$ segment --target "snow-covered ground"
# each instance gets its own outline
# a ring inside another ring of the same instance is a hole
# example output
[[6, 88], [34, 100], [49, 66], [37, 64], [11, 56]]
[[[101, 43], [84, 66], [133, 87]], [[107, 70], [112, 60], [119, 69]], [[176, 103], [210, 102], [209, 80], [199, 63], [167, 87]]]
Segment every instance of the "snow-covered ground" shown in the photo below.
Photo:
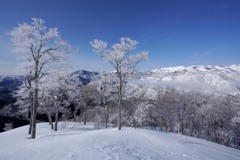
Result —
[[93, 125], [89, 125], [85, 126], [78, 123], [73, 124], [69, 123], [60, 123], [60, 131], [57, 132], [50, 130], [50, 126], [46, 123], [37, 124], [37, 138], [33, 140], [28, 137], [31, 137], [27, 134], [28, 126], [26, 126], [11, 130], [6, 132], [0, 133], [0, 160], [121, 160], [148, 160], [146, 159], [155, 160], [240, 160], [240, 151], [238, 150], [213, 143], [200, 139], [185, 136], [181, 136], [177, 134], [142, 129], [124, 128], [120, 131], [115, 128], [96, 130], [95, 131]]

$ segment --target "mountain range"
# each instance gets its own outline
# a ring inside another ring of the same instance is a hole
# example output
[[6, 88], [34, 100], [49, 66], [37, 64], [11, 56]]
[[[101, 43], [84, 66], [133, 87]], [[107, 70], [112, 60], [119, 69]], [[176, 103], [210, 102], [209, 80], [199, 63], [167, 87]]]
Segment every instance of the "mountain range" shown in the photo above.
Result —
[[[155, 69], [150, 71], [144, 72], [140, 72], [128, 80], [128, 85], [126, 94], [130, 95], [137, 94], [141, 91], [145, 92], [145, 96], [151, 97], [155, 97], [157, 94], [157, 89], [167, 87], [174, 88], [178, 90], [188, 91], [192, 91], [201, 92], [207, 94], [227, 94], [236, 95], [240, 93], [240, 65], [233, 65], [229, 66], [192, 66], [186, 67], [182, 66], [165, 68]], [[0, 116], [13, 116], [17, 110], [17, 106], [13, 103], [17, 100], [13, 95], [13, 94], [23, 82], [23, 76], [0, 76]], [[79, 70], [72, 73], [71, 75], [76, 75], [82, 83], [84, 85], [92, 81], [98, 81], [101, 76], [101, 73], [87, 71], [83, 70]], [[11, 111], [4, 109], [5, 108], [11, 108]], [[3, 124], [6, 122], [4, 120]], [[94, 77], [98, 76], [98, 78]], [[9, 106], [11, 107], [4, 107]]]
[[[141, 72], [136, 76], [128, 81], [132, 86], [138, 87], [145, 86], [145, 88], [160, 87], [169, 87], [184, 90], [194, 90], [203, 92], [207, 93], [226, 94], [230, 94], [235, 95], [240, 93], [240, 65], [222, 66], [212, 66], [192, 66], [186, 67], [182, 66], [165, 68], [156, 69], [149, 71], [145, 72]], [[23, 83], [23, 76], [0, 76], [0, 109], [7, 105], [12, 103], [16, 100], [12, 97], [12, 93], [17, 90], [19, 86]], [[78, 75], [79, 79], [84, 85], [92, 81], [99, 73], [82, 70], [79, 70], [72, 73], [72, 75]]]
[[131, 81], [134, 84], [154, 86], [165, 87], [172, 87], [177, 89], [188, 90], [195, 90], [205, 92], [220, 94], [225, 94], [225, 93], [234, 95], [239, 94], [240, 90], [240, 65], [232, 65], [230, 66], [194, 66], [186, 67], [182, 66], [165, 68], [156, 69], [146, 72], [142, 73], [139, 78]]

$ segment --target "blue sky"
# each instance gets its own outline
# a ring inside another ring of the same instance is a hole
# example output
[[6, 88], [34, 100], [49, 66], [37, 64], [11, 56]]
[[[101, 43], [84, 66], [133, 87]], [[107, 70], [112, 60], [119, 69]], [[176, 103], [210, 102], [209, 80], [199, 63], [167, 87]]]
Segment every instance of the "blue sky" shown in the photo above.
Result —
[[1, 0], [0, 11], [0, 74], [12, 74], [17, 65], [17, 54], [12, 52], [13, 47], [11, 43], [10, 38], [5, 32], [8, 32], [19, 23], [26, 22], [30, 22], [32, 17], [45, 19], [47, 27], [57, 27], [63, 39], [68, 41], [72, 45], [79, 48], [79, 52], [72, 55], [71, 64], [74, 70], [82, 69], [94, 71], [108, 70], [112, 70], [111, 66], [98, 55], [92, 51], [89, 41], [96, 38], [104, 40], [111, 44], [118, 42], [120, 37], [129, 37], [140, 42], [135, 53], [144, 50], [149, 51], [149, 60], [140, 64], [139, 69], [142, 71], [163, 67], [176, 66], [181, 65], [185, 66], [196, 65], [228, 65], [240, 63], [240, 0]]

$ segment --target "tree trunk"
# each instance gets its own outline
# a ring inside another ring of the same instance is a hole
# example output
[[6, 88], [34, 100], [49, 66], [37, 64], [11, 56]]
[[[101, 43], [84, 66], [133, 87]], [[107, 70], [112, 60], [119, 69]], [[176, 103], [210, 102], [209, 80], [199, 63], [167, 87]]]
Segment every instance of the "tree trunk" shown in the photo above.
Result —
[[118, 130], [121, 130], [121, 104], [120, 103], [122, 102], [120, 102], [118, 108]]
[[118, 107], [118, 130], [121, 130], [122, 125], [121, 122], [121, 115], [122, 101], [122, 84], [120, 80], [119, 92], [118, 95], [119, 96]]
[[[54, 101], [54, 107], [56, 108], [55, 117], [55, 123], [54, 130], [57, 131], [58, 129], [58, 120], [59, 116], [58, 118], [59, 111], [58, 104], [57, 106], [56, 101]], [[56, 100], [55, 98], [54, 100]]]
[[84, 125], [86, 125], [87, 119], [87, 105], [85, 106], [84, 117]]
[[52, 118], [49, 112], [47, 112], [48, 119], [50, 126], [51, 124], [51, 129], [54, 129]]
[[32, 108], [33, 112], [31, 113], [33, 113], [31, 117], [32, 117], [32, 125], [31, 134], [31, 138], [35, 139], [36, 135], [36, 119], [37, 113], [38, 99], [38, 81], [35, 87], [33, 101], [33, 110]]
[[73, 121], [76, 122], [77, 120], [77, 115], [79, 108], [75, 109], [75, 110], [73, 114], [74, 118]]
[[31, 134], [32, 126], [32, 122], [33, 108], [33, 96], [31, 91], [29, 94], [30, 105], [29, 106], [29, 116], [28, 114], [29, 122], [29, 129], [28, 134]]
[[35, 83], [33, 95], [33, 102], [32, 111], [33, 109], [32, 113], [34, 114], [31, 115], [32, 119], [32, 125], [31, 134], [31, 138], [35, 139], [36, 135], [36, 118], [37, 114], [38, 100], [38, 93], [39, 85], [38, 87], [39, 83], [39, 72], [38, 74], [39, 70], [38, 71], [39, 67], [38, 69], [39, 65], [39, 58], [38, 60], [39, 56], [38, 58], [34, 58], [35, 62], [34, 78], [34, 83]]
[[105, 128], [108, 128], [108, 114], [105, 119]]
[[108, 127], [107, 122], [107, 117], [105, 120], [105, 128], [107, 128]]
[[57, 131], [58, 129], [58, 117], [59, 119], [58, 114], [59, 112], [57, 108], [57, 111], [55, 113], [55, 125], [54, 130]]
[[28, 134], [31, 134], [32, 124], [32, 119], [31, 114], [32, 116], [32, 109], [30, 109], [29, 112], [29, 129]]
[[108, 128], [108, 124], [107, 126], [108, 122], [109, 112], [109, 108], [107, 104], [106, 106], [106, 102], [104, 98], [103, 101], [103, 108], [104, 112], [105, 124], [105, 128]]
[[32, 119], [33, 121], [32, 117], [33, 113], [33, 109], [31, 109], [29, 115], [30, 113], [29, 122], [29, 129], [28, 134], [31, 134], [32, 133], [32, 129], [33, 125], [32, 126], [33, 122]]
[[181, 122], [180, 123], [180, 133], [183, 134], [183, 126]]

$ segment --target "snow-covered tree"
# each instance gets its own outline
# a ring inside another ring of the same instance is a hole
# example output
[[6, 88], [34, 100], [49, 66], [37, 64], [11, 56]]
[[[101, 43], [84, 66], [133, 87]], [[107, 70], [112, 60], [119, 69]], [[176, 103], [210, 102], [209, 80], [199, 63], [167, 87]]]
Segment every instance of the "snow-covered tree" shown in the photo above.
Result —
[[132, 52], [136, 47], [138, 43], [138, 42], [129, 38], [120, 38], [120, 43], [113, 44], [111, 49], [107, 49], [107, 43], [103, 41], [99, 40], [96, 39], [91, 42], [90, 42], [95, 52], [96, 52], [112, 65], [116, 71], [116, 73], [118, 77], [118, 123], [118, 129], [121, 130], [121, 113], [123, 98], [123, 90], [124, 84], [128, 78], [128, 74], [132, 72], [136, 69], [137, 64], [144, 60], [148, 58], [148, 52], [144, 51], [140, 53], [136, 54], [131, 54], [131, 50]]
[[151, 123], [156, 125], [160, 127], [161, 129], [165, 129], [167, 131], [173, 131], [174, 128], [176, 124], [176, 111], [178, 102], [177, 99], [177, 93], [175, 89], [171, 88], [165, 88], [163, 89], [158, 91], [157, 96], [157, 98], [152, 100], [149, 100], [149, 104], [152, 105], [149, 109], [150, 118], [152, 122]]
[[96, 94], [95, 95], [96, 91], [96, 85], [94, 84], [88, 83], [90, 84], [85, 85], [83, 88], [83, 93], [85, 94], [82, 94], [82, 98], [84, 103], [83, 104], [84, 111], [83, 112], [84, 116], [83, 114], [83, 117], [84, 124], [85, 126], [88, 118], [88, 110], [90, 106], [95, 106]]
[[[43, 107], [46, 114], [47, 114], [49, 121], [50, 125], [51, 123], [51, 128], [57, 131], [58, 125], [58, 119], [61, 103], [64, 101], [66, 89], [65, 79], [67, 76], [67, 72], [63, 70], [62, 71], [58, 71], [54, 70], [56, 71], [52, 73], [48, 76], [44, 76], [43, 81], [46, 82], [42, 84], [41, 88], [44, 92], [43, 97], [44, 98], [40, 99], [39, 105]], [[53, 127], [53, 123], [51, 117], [54, 113], [55, 117], [55, 122]]]
[[5, 128], [4, 126], [3, 130], [6, 131], [13, 129], [13, 123], [9, 122], [10, 123], [5, 123]]
[[107, 128], [108, 127], [111, 102], [113, 102], [115, 100], [115, 96], [117, 92], [116, 89], [114, 78], [113, 74], [112, 73], [108, 73], [104, 72], [100, 74], [100, 79], [98, 81], [98, 86], [99, 98], [99, 102], [100, 106], [102, 106], [104, 120], [105, 124], [105, 128]]
[[127, 107], [132, 109], [128, 109], [127, 115], [124, 117], [127, 124], [134, 127], [135, 128], [140, 127], [144, 127], [144, 125], [146, 125], [147, 118], [148, 114], [147, 115], [148, 108], [148, 104], [146, 102], [144, 96], [143, 98], [143, 94], [139, 94], [141, 95], [134, 95], [128, 98], [131, 98], [126, 102], [130, 102], [128, 104], [132, 107]]
[[39, 88], [41, 81], [42, 77], [47, 74], [50, 70], [56, 66], [56, 64], [65, 60], [67, 53], [71, 53], [72, 49], [66, 42], [62, 40], [57, 29], [58, 28], [51, 28], [47, 29], [47, 28], [44, 24], [44, 20], [36, 18], [32, 18], [32, 23], [25, 23], [19, 24], [8, 34], [12, 37], [12, 41], [15, 46], [15, 51], [20, 54], [23, 61], [27, 63], [30, 68], [32, 77], [32, 94], [33, 100], [31, 120], [32, 121], [31, 138], [36, 138], [36, 121], [37, 109], [39, 105], [38, 98], [39, 100], [39, 94], [40, 88]]
[[233, 117], [232, 120], [233, 129], [234, 139], [235, 144], [237, 148], [240, 148], [240, 112], [238, 112], [237, 116]]
[[83, 93], [82, 92], [83, 84], [81, 80], [80, 82], [78, 75], [76, 74], [72, 74], [66, 79], [67, 91], [66, 93], [68, 97], [68, 101], [71, 105], [72, 104], [73, 115], [74, 121], [76, 121], [76, 117], [78, 112], [80, 111], [81, 105], [83, 103], [82, 94], [85, 94]]
[[28, 61], [24, 61], [20, 63], [17, 69], [18, 71], [19, 74], [20, 72], [23, 76], [24, 75], [22, 84], [16, 92], [17, 93], [12, 95], [17, 98], [16, 104], [19, 105], [19, 109], [21, 114], [27, 114], [27, 118], [29, 119], [30, 124], [28, 133], [31, 134], [32, 126], [32, 121], [31, 117], [33, 110], [33, 72], [34, 68], [32, 65], [32, 63], [29, 63]]

